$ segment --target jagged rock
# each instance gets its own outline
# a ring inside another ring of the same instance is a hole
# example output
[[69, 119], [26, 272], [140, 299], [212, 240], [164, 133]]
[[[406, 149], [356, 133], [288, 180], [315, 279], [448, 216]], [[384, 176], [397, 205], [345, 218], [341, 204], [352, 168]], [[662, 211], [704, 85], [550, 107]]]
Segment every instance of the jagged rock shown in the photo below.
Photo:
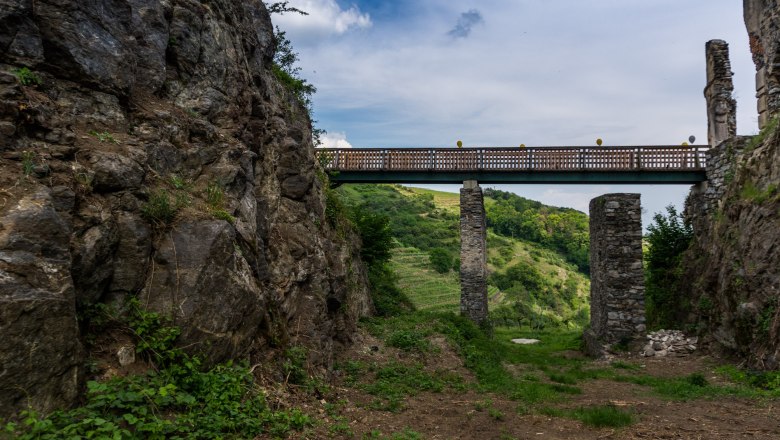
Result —
[[133, 189], [138, 188], [143, 181], [144, 177], [144, 171], [140, 165], [135, 161], [127, 156], [116, 153], [106, 152], [94, 152], [89, 163], [93, 173], [93, 179], [92, 184], [94, 189], [99, 192], [117, 191], [124, 189]]
[[172, 317], [174, 322], [182, 328], [180, 342], [214, 362], [243, 354], [251, 346], [244, 341], [252, 337], [266, 316], [266, 296], [261, 287], [253, 277], [251, 268], [234, 245], [236, 237], [235, 230], [228, 221], [220, 220], [206, 220], [180, 224], [163, 239], [154, 255], [154, 270], [150, 283], [140, 294], [141, 301], [151, 309]]
[[74, 289], [70, 274], [69, 227], [56, 211], [48, 187], [30, 188], [30, 194], [23, 197], [0, 216], [0, 336], [0, 397], [0, 414], [9, 414], [14, 410], [31, 405], [43, 412], [71, 403], [77, 396], [80, 384], [81, 347], [78, 338]]
[[136, 351], [136, 347], [133, 345], [124, 345], [118, 349], [116, 354], [117, 360], [121, 366], [126, 366], [135, 363], [136, 357], [135, 358]]
[[119, 212], [116, 218], [117, 234], [118, 238], [115, 251], [112, 256], [114, 261], [112, 276], [108, 291], [112, 298], [121, 297], [137, 292], [141, 289], [146, 278], [152, 247], [152, 232], [148, 224], [137, 215], [127, 212]]
[[[33, 408], [46, 411], [75, 402], [82, 379], [77, 366], [83, 359], [76, 320], [76, 310], [104, 301], [120, 307], [136, 296], [142, 306], [169, 316], [182, 331], [179, 343], [211, 363], [237, 356], [260, 356], [264, 348], [295, 342], [312, 347], [310, 362], [328, 364], [338, 343], [348, 343], [358, 318], [371, 312], [372, 307], [355, 237], [338, 235], [324, 218], [323, 182], [316, 178], [311, 124], [303, 104], [277, 81], [270, 68], [275, 44], [270, 18], [262, 1], [196, 0], [114, 0], [101, 2], [0, 0], [0, 189], [13, 188], [0, 194], [0, 300], [10, 305], [0, 310], [0, 417], [6, 417], [27, 406], [23, 390], [29, 391]], [[160, 187], [184, 200], [173, 222], [153, 225], [141, 215], [150, 193]], [[235, 221], [217, 220], [206, 202], [208, 185], [218, 185], [222, 208]], [[42, 78], [42, 86], [21, 85], [10, 72], [25, 65]], [[43, 175], [22, 176], [23, 151], [32, 152]], [[22, 361], [34, 346], [35, 371]], [[111, 133], [116, 142], [98, 140], [92, 133]], [[51, 191], [40, 189], [38, 182], [56, 186]], [[173, 188], [174, 175], [184, 187]]]
[[71, 269], [73, 279], [77, 289], [77, 300], [80, 305], [86, 305], [95, 303], [100, 299], [110, 281], [114, 271], [114, 265], [113, 256], [116, 250], [118, 239], [115, 225], [111, 222], [105, 222], [90, 228], [81, 236], [77, 238], [73, 253]]

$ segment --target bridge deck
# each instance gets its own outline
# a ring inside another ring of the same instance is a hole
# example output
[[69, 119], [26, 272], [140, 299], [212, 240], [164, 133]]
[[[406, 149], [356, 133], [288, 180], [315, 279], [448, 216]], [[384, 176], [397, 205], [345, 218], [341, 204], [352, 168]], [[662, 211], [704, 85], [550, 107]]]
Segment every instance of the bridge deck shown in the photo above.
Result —
[[664, 183], [694, 183], [705, 180], [706, 152], [710, 146], [624, 146], [620, 147], [558, 147], [496, 148], [415, 148], [317, 149], [318, 159], [326, 170], [331, 172], [333, 181], [341, 183], [459, 183], [465, 180], [477, 180], [484, 183], [639, 183], [643, 184]]

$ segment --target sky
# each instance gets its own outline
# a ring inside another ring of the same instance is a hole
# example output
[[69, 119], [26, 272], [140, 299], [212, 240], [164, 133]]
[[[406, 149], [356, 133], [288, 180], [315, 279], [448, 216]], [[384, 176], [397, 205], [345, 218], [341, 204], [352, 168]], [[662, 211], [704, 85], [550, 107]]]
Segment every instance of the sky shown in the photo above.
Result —
[[[324, 147], [452, 147], [461, 139], [465, 147], [592, 145], [601, 137], [606, 145], [677, 145], [694, 135], [698, 144], [707, 144], [707, 122], [703, 90], [706, 80], [704, 44], [711, 38], [729, 42], [738, 108], [738, 135], [757, 133], [754, 75], [740, 1], [734, 0], [363, 0], [289, 0], [289, 4], [310, 13], [306, 16], [290, 13], [272, 16], [273, 23], [286, 33], [300, 59], [301, 75], [319, 89], [313, 98], [315, 125], [327, 131]], [[670, 203], [682, 209], [688, 185], [536, 185], [488, 185], [551, 205], [570, 207], [587, 213], [589, 200], [602, 194], [616, 192], [641, 192], [645, 228], [653, 215]], [[430, 185], [436, 189], [457, 192], [459, 185]]]

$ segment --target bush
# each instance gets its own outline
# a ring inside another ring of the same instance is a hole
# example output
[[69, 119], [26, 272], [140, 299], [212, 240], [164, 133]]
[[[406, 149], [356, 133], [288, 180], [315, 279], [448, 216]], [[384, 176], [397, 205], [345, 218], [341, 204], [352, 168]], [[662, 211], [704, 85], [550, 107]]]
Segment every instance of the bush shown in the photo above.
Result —
[[393, 246], [393, 241], [392, 232], [389, 225], [389, 217], [369, 211], [362, 206], [352, 207], [349, 216], [356, 228], [362, 240], [361, 257], [369, 266], [383, 264], [389, 260], [391, 256], [390, 252]]
[[394, 272], [384, 264], [380, 265], [375, 265], [369, 268], [369, 280], [371, 291], [371, 296], [378, 316], [396, 316], [414, 310], [414, 306], [410, 300], [397, 286], [397, 278]]
[[681, 260], [683, 252], [688, 249], [693, 236], [691, 226], [685, 223], [672, 205], [666, 207], [667, 215], [656, 213], [653, 218], [653, 222], [648, 227], [648, 234], [644, 237], [648, 245], [645, 253], [646, 299], [647, 317], [649, 325], [655, 327], [675, 327], [682, 322], [690, 308], [690, 302], [687, 295], [681, 289], [681, 282], [682, 275]]
[[31, 86], [40, 85], [42, 81], [39, 76], [32, 71], [28, 67], [23, 67], [15, 70], [14, 73], [20, 84], [27, 86]]
[[87, 392], [83, 406], [66, 411], [57, 411], [44, 418], [32, 411], [22, 411], [22, 423], [0, 424], [0, 431], [14, 438], [26, 439], [99, 438], [103, 439], [234, 438], [282, 437], [291, 430], [300, 430], [311, 424], [310, 418], [296, 409], [289, 411], [274, 411], [266, 404], [264, 395], [255, 382], [252, 373], [246, 365], [223, 364], [203, 372], [200, 360], [172, 347], [180, 331], [158, 314], [141, 309], [137, 301], [131, 301], [124, 321], [136, 339], [138, 350], [148, 355], [156, 367], [143, 375], [117, 376], [104, 382], [90, 381], [87, 385]]
[[439, 273], [448, 273], [453, 266], [453, 261], [454, 259], [450, 253], [446, 249], [442, 248], [434, 248], [429, 252], [429, 256], [430, 262], [434, 269]]

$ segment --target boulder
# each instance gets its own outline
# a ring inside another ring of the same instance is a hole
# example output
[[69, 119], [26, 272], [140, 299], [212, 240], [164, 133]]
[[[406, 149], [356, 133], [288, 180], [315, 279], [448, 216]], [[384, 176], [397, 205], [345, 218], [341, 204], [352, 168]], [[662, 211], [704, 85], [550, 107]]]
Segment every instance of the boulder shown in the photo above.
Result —
[[74, 287], [70, 274], [69, 227], [56, 211], [48, 188], [41, 187], [22, 198], [6, 212], [0, 215], [0, 336], [0, 414], [9, 414], [29, 407], [45, 412], [71, 404], [78, 396], [83, 355], [78, 336]]

